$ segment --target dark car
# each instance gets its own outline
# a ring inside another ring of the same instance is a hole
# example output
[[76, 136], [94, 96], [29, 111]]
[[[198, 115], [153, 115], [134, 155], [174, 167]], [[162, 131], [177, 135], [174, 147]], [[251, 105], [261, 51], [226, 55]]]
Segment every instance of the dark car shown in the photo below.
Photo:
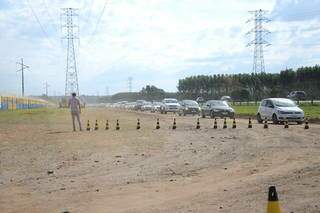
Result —
[[197, 115], [195, 114], [200, 115], [201, 110], [198, 103], [196, 101], [190, 100], [182, 100], [180, 103], [181, 106], [178, 113], [179, 113], [179, 116], [184, 115], [184, 116], [188, 114]]
[[305, 100], [306, 98], [306, 93], [303, 91], [293, 91], [289, 93], [287, 97], [287, 98], [291, 98], [290, 99], [299, 101], [300, 100]]
[[226, 101], [216, 100], [210, 100], [205, 103], [202, 108], [202, 117], [205, 118], [206, 116], [210, 116], [212, 118], [219, 117], [223, 118], [225, 117], [234, 118], [235, 114], [235, 113], [234, 109], [230, 107]]
[[144, 100], [137, 100], [135, 105], [134, 108], [136, 110], [141, 110], [142, 106], [144, 105], [146, 101]]

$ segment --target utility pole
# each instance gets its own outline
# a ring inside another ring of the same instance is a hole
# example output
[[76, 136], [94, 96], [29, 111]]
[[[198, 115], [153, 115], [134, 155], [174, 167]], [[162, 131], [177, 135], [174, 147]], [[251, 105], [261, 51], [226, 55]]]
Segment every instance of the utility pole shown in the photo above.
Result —
[[25, 91], [24, 74], [24, 70], [30, 67], [26, 65], [25, 66], [23, 59], [24, 58], [21, 58], [21, 62], [17, 62], [17, 64], [21, 65], [21, 69], [17, 70], [17, 72], [21, 72], [21, 82], [22, 96], [24, 96]]
[[105, 89], [107, 90], [105, 90], [106, 94], [104, 95], [109, 96], [109, 87], [107, 85]]
[[271, 20], [265, 17], [265, 16], [268, 11], [259, 9], [261, 10], [259, 10], [249, 11], [250, 14], [253, 14], [253, 18], [249, 19], [246, 23], [253, 21], [254, 21], [254, 28], [250, 30], [247, 34], [254, 34], [254, 39], [246, 45], [250, 46], [254, 45], [253, 68], [253, 73], [264, 73], [265, 71], [264, 57], [263, 53], [263, 49], [264, 45], [266, 47], [271, 45], [264, 38], [264, 37], [271, 32], [267, 30], [263, 27], [263, 23], [267, 23]]
[[45, 93], [48, 98], [48, 89], [50, 86], [47, 82], [47, 80], [44, 85], [45, 87]]
[[133, 79], [134, 78], [130, 77], [128, 79], [128, 87], [130, 94], [132, 91], [132, 83]]
[[72, 8], [62, 8], [61, 11], [61, 22], [62, 34], [62, 39], [66, 39], [67, 41], [67, 54], [66, 73], [65, 92], [65, 96], [69, 96], [72, 93], [76, 93], [79, 97], [79, 90], [78, 79], [77, 66], [75, 52], [75, 47], [74, 40], [79, 40], [79, 27], [76, 23], [75, 25], [76, 20], [75, 17], [78, 17], [78, 9]]

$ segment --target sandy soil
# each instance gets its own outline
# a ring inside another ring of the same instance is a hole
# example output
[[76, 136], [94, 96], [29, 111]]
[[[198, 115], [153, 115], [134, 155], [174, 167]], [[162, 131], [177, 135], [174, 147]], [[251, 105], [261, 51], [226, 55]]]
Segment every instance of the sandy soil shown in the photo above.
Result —
[[[164, 115], [148, 113], [141, 113], [102, 109], [88, 109], [82, 114], [83, 126], [89, 118], [92, 126], [95, 119], [99, 120], [100, 131], [82, 132], [72, 132], [69, 113], [62, 112], [38, 122], [0, 124], [0, 212], [168, 212], [229, 212], [246, 213], [266, 211], [268, 186], [276, 184], [283, 212], [297, 212], [320, 213], [320, 125], [313, 124], [309, 130], [304, 130], [302, 125], [290, 125], [289, 130], [280, 125], [269, 125], [269, 129], [263, 129], [262, 125], [254, 123], [253, 129], [247, 129], [247, 120], [237, 120], [237, 129], [222, 129], [222, 120], [219, 120], [219, 130], [212, 129], [213, 119], [200, 119], [201, 129], [195, 130], [196, 116], [177, 117], [177, 130], [171, 130], [173, 114]], [[141, 130], [135, 130], [137, 117], [141, 119]], [[161, 130], [155, 130], [156, 118], [160, 118]], [[110, 121], [110, 130], [104, 131], [105, 119]], [[115, 119], [120, 119], [120, 131], [115, 130]], [[232, 121], [228, 121], [229, 128]]]

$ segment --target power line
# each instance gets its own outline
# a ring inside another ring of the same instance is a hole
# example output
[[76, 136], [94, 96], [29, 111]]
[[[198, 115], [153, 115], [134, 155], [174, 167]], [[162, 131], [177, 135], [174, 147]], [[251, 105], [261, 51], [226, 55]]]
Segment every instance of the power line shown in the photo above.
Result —
[[98, 27], [104, 14], [106, 7], [109, 2], [110, 1], [106, 0], [103, 8], [102, 11], [99, 16], [97, 20], [96, 26], [94, 32], [93, 30], [92, 37], [95, 33], [96, 35], [96, 33], [98, 29]]
[[26, 2], [30, 9], [33, 15], [41, 29], [41, 30], [45, 36], [52, 45], [53, 47], [54, 45], [50, 39], [46, 31], [40, 21], [30, 2], [28, 1], [30, 0], [26, 0]]

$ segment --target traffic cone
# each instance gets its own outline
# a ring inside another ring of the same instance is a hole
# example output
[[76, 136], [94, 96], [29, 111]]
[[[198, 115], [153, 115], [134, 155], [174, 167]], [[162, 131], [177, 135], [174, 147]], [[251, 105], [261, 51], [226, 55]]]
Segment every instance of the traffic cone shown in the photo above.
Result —
[[109, 123], [107, 119], [106, 121], [106, 125], [105, 130], [109, 130]]
[[252, 124], [251, 117], [249, 117], [249, 119], [248, 128], [252, 128]]
[[280, 205], [279, 204], [278, 197], [277, 193], [276, 188], [275, 186], [270, 186], [269, 189], [268, 198], [267, 213], [281, 213]]
[[137, 119], [137, 125], [136, 129], [139, 130], [140, 128], [140, 119]]
[[284, 128], [289, 128], [288, 121], [286, 119], [284, 122]]
[[214, 127], [212, 128], [217, 129], [218, 128], [217, 123], [217, 119], [215, 117], [214, 123]]
[[87, 124], [87, 126], [86, 130], [89, 131], [91, 130], [90, 125], [90, 121], [88, 119]]
[[157, 117], [156, 129], [160, 129], [159, 117], [158, 119]]
[[120, 120], [117, 120], [116, 125], [116, 130], [120, 130], [119, 121]]
[[176, 119], [174, 118], [172, 129], [175, 130], [177, 128], [176, 123]]
[[226, 129], [227, 127], [226, 117], [225, 119], [224, 117], [223, 129]]
[[235, 129], [236, 127], [236, 121], [234, 117], [233, 119], [233, 123], [232, 128]]
[[98, 130], [99, 129], [98, 125], [98, 121], [96, 119], [94, 130]]
[[309, 129], [309, 123], [308, 125], [309, 121], [308, 123], [308, 118], [306, 118], [305, 121], [305, 125], [304, 129]]
[[268, 123], [267, 118], [265, 118], [264, 123], [264, 129], [268, 129]]
[[200, 122], [198, 117], [197, 122], [196, 129], [200, 129]]

